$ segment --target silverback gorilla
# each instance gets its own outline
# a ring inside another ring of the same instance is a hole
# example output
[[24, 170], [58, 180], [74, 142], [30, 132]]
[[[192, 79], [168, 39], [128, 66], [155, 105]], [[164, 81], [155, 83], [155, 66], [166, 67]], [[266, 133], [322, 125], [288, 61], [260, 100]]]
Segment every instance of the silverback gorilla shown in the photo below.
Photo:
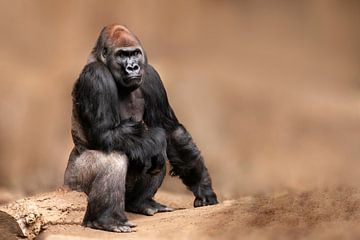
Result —
[[164, 178], [166, 171], [165, 162], [168, 158], [172, 168], [170, 172], [172, 176], [179, 176], [190, 191], [195, 195], [194, 207], [217, 204], [217, 197], [213, 190], [210, 177], [199, 150], [193, 141], [191, 135], [177, 119], [168, 101], [166, 92], [159, 76], [155, 69], [148, 63], [144, 50], [136, 36], [123, 26], [114, 24], [105, 27], [101, 32], [96, 44], [86, 64], [74, 86], [72, 94], [73, 100], [72, 135], [75, 146], [71, 152], [65, 174], [64, 183], [74, 190], [86, 192], [88, 202], [83, 224], [88, 227], [117, 232], [131, 232], [135, 225], [127, 220], [125, 211], [149, 215], [159, 212], [173, 211], [173, 209], [157, 202], [153, 198]]

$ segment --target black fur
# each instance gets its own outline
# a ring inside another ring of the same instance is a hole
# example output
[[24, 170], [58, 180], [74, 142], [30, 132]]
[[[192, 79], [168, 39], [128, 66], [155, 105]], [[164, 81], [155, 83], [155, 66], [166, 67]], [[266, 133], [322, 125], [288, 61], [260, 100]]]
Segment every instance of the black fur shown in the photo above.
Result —
[[[157, 212], [174, 210], [152, 200], [165, 175], [165, 162], [168, 158], [172, 167], [171, 175], [180, 177], [185, 185], [194, 193], [195, 199], [194, 203], [195, 207], [217, 203], [217, 198], [211, 186], [211, 180], [200, 152], [185, 127], [180, 124], [169, 104], [165, 89], [157, 72], [151, 65], [147, 64], [145, 52], [141, 64], [141, 81], [136, 79], [137, 83], [129, 87], [124, 87], [123, 82], [128, 81], [123, 73], [119, 76], [113, 74], [114, 70], [112, 66], [117, 64], [114, 59], [99, 60], [105, 46], [107, 38], [112, 39], [104, 29], [93, 51], [92, 60], [84, 68], [73, 88], [73, 126], [72, 133], [75, 146], [70, 158], [65, 175], [65, 184], [76, 190], [85, 191], [88, 195], [88, 205], [84, 220], [86, 226], [112, 231], [124, 232], [131, 231], [132, 224], [128, 223], [123, 209], [148, 215], [152, 215]], [[126, 165], [110, 164], [109, 168], [103, 167], [115, 160], [123, 161], [121, 156], [112, 153], [124, 153], [128, 162]], [[96, 166], [101, 160], [104, 164], [100, 168]], [[120, 174], [126, 168], [126, 177]], [[141, 45], [137, 45], [136, 50], [141, 49]], [[106, 45], [107, 52], [112, 50]], [[123, 192], [126, 188], [125, 200]]]
[[132, 161], [141, 162], [161, 152], [156, 149], [164, 149], [166, 145], [165, 133], [163, 129], [159, 128], [154, 128], [147, 130], [145, 125], [141, 122], [136, 122], [129, 119], [120, 119], [119, 108], [119, 99], [117, 87], [110, 72], [104, 64], [99, 62], [94, 62], [85, 66], [85, 67], [74, 87], [73, 92], [73, 98], [75, 110], [78, 114], [79, 120], [84, 130], [88, 144], [87, 148], [101, 151], [110, 152], [115, 150], [125, 152]]

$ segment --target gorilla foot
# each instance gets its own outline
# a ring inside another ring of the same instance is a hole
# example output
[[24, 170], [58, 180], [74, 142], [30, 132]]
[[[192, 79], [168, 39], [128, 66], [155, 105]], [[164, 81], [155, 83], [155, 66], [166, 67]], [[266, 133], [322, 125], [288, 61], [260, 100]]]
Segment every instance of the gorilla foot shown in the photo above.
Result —
[[126, 223], [110, 224], [105, 224], [95, 220], [96, 221], [90, 221], [84, 222], [83, 226], [90, 227], [90, 228], [102, 230], [114, 232], [122, 232], [126, 233], [135, 232], [136, 230], [131, 228], [137, 227], [136, 226], [136, 225], [128, 221], [124, 222]]
[[150, 199], [149, 202], [152, 207], [158, 210], [156, 211], [158, 212], [171, 212], [175, 210], [175, 209], [159, 203], [152, 199]]
[[162, 212], [170, 212], [176, 210], [172, 208], [159, 203], [152, 199], [148, 199], [143, 202], [143, 203], [132, 206], [126, 206], [126, 210], [130, 212], [142, 214], [149, 216], [153, 216], [155, 213]]

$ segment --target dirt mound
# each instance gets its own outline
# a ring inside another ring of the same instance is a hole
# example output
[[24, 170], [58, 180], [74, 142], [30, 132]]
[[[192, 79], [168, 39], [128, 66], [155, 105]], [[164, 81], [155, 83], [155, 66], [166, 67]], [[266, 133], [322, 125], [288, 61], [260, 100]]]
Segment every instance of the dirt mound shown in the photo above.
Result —
[[282, 192], [269, 195], [260, 195], [245, 197], [235, 200], [226, 200], [218, 205], [199, 208], [191, 208], [192, 196], [174, 195], [162, 192], [157, 195], [158, 200], [171, 206], [181, 208], [175, 212], [158, 214], [151, 217], [133, 214], [129, 214], [129, 219], [138, 224], [137, 232], [128, 234], [120, 234], [88, 229], [76, 224], [70, 225], [59, 225], [51, 226], [40, 236], [46, 239], [175, 239], [232, 239], [237, 238], [258, 239], [329, 239], [360, 238], [360, 232], [360, 191], [356, 189], [342, 188], [333, 189], [317, 190], [303, 192]]

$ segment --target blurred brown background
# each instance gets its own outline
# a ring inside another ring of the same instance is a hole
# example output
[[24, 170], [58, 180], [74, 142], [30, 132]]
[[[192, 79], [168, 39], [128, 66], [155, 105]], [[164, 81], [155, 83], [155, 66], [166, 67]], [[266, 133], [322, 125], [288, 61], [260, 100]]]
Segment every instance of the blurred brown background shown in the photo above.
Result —
[[[171, 103], [181, 121], [187, 126], [203, 153], [217, 192], [224, 198], [232, 198], [260, 192], [287, 189], [305, 189], [343, 184], [359, 185], [360, 164], [360, 1], [214, 1], [49, 1], [0, 1], [0, 187], [19, 194], [29, 194], [54, 189], [62, 184], [63, 175], [72, 143], [70, 134], [71, 94], [72, 85], [81, 71], [102, 27], [113, 22], [125, 24], [139, 37], [148, 53], [150, 63], [156, 67], [163, 79]], [[167, 178], [163, 188], [172, 191], [186, 191], [180, 180]]]

